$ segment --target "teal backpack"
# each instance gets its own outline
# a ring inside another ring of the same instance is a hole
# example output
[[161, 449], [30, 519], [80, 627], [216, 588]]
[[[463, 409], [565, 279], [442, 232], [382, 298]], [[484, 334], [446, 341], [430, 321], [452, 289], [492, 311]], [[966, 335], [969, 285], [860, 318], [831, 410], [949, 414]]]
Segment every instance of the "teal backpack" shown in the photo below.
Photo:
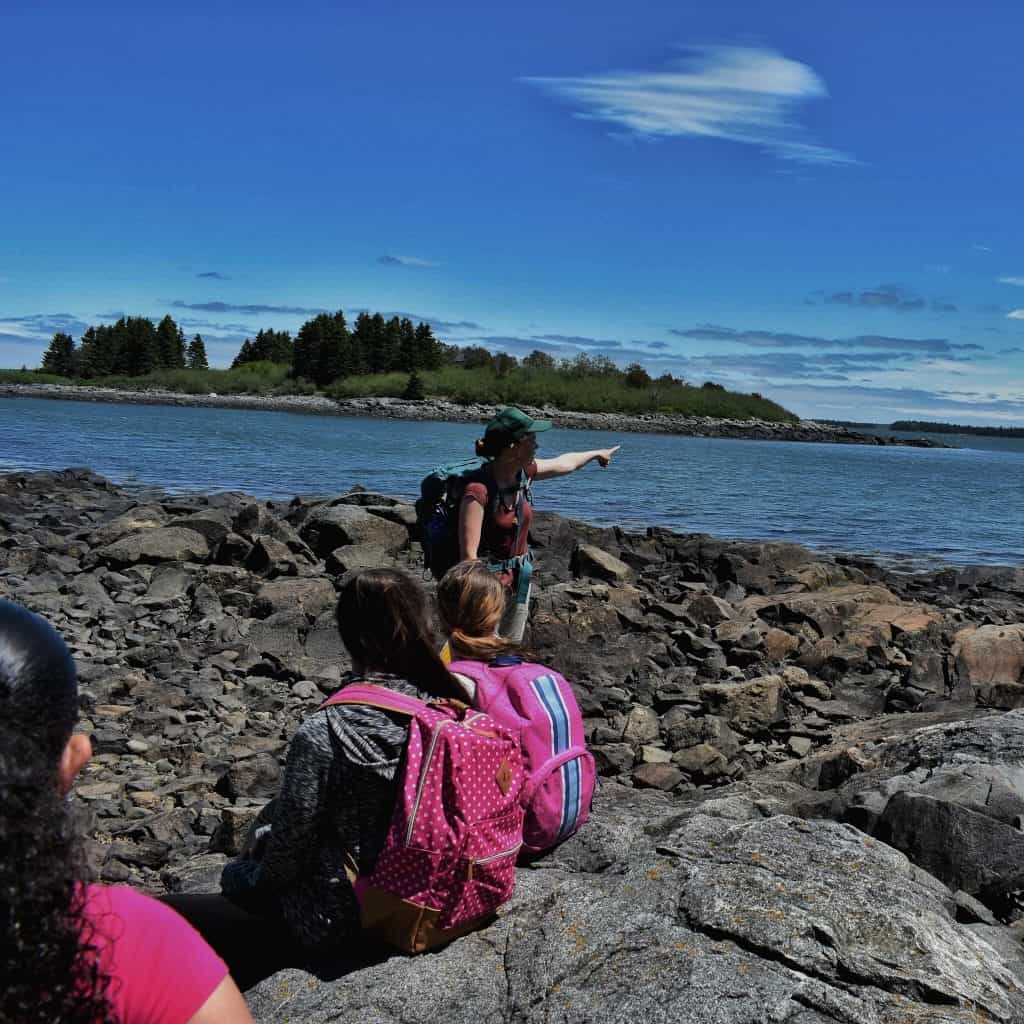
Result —
[[[465, 486], [471, 482], [480, 482], [486, 486], [488, 494], [488, 514], [494, 515], [500, 495], [490, 474], [483, 471], [486, 461], [478, 457], [436, 467], [421, 481], [419, 498], [415, 503], [418, 531], [423, 550], [425, 568], [430, 571], [435, 579], [439, 579], [460, 560], [458, 530], [459, 508]], [[517, 519], [521, 522], [524, 490], [521, 490], [517, 505]], [[480, 557], [486, 557], [486, 552], [480, 551]]]

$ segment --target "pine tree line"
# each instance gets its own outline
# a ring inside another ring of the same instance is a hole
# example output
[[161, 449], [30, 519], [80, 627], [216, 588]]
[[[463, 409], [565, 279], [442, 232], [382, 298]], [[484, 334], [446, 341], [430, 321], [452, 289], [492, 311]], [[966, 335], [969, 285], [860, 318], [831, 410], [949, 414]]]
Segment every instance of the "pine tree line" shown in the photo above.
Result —
[[[252, 340], [246, 338], [232, 364], [233, 369], [251, 362], [267, 361], [290, 366], [290, 375], [323, 387], [340, 378], [356, 375], [437, 369], [451, 352], [433, 335], [430, 325], [395, 316], [386, 320], [381, 313], [361, 313], [351, 330], [341, 309], [337, 313], [316, 315], [301, 326], [293, 342], [290, 332], [261, 329]], [[204, 340], [198, 334], [186, 345], [184, 333], [169, 315], [156, 324], [144, 317], [123, 317], [113, 324], [87, 327], [77, 347], [72, 336], [62, 332], [55, 334], [42, 360], [42, 370], [61, 376], [87, 378], [114, 376], [141, 376], [159, 369], [208, 369]]]
[[114, 375], [140, 376], [162, 368], [207, 369], [208, 365], [203, 338], [198, 334], [186, 345], [184, 333], [170, 316], [166, 316], [156, 325], [145, 317], [123, 317], [111, 325], [90, 326], [83, 334], [77, 347], [72, 336], [62, 332], [55, 334], [42, 360], [42, 370], [66, 377], [96, 378]]
[[260, 331], [253, 341], [245, 340], [231, 367], [262, 360], [290, 364], [292, 377], [304, 379], [321, 388], [340, 378], [369, 374], [436, 369], [444, 362], [444, 346], [435, 338], [429, 325], [422, 322], [415, 326], [409, 318], [393, 317], [387, 320], [379, 313], [359, 313], [351, 330], [342, 311], [330, 314], [324, 312], [301, 325], [293, 343], [288, 332]]

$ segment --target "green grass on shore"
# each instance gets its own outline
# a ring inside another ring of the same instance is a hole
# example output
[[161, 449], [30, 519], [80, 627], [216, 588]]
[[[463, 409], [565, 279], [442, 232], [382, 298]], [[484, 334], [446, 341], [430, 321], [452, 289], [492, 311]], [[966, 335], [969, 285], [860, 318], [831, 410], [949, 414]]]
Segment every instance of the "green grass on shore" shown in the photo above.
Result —
[[[557, 370], [540, 370], [518, 367], [499, 377], [492, 370], [449, 367], [436, 371], [424, 371], [420, 374], [426, 394], [464, 404], [476, 402], [495, 405], [516, 404], [586, 412], [655, 413], [747, 419], [755, 418], [779, 422], [795, 421], [799, 418], [777, 404], [761, 397], [713, 388], [695, 387], [675, 381], [670, 384], [655, 382], [642, 388], [629, 387], [622, 377], [609, 375], [573, 377]], [[352, 377], [335, 383], [326, 392], [332, 397], [347, 398], [377, 395], [400, 397], [408, 383], [406, 374], [392, 374]]]
[[[718, 386], [696, 387], [674, 380], [654, 381], [643, 387], [628, 387], [623, 375], [573, 376], [561, 370], [518, 367], [499, 377], [491, 368], [468, 369], [448, 366], [436, 371], [420, 371], [425, 395], [462, 403], [542, 405], [572, 411], [638, 414], [656, 413], [738, 419], [760, 419], [775, 422], [796, 422], [799, 418], [781, 406], [756, 394], [733, 393]], [[320, 393], [310, 382], [290, 379], [286, 365], [259, 361], [230, 370], [161, 370], [139, 377], [122, 376], [81, 380], [63, 378], [34, 371], [0, 370], [0, 384], [41, 384], [87, 385], [131, 391], [158, 389], [188, 394], [311, 395]], [[409, 381], [406, 373], [354, 376], [335, 382], [321, 393], [336, 399], [377, 396], [401, 397]]]
[[309, 383], [290, 379], [288, 366], [266, 362], [254, 362], [229, 370], [161, 369], [142, 376], [115, 376], [86, 379], [65, 378], [35, 371], [0, 370], [0, 383], [38, 384], [42, 383], [113, 388], [128, 391], [163, 390], [193, 395], [214, 393], [228, 395], [240, 394], [263, 395], [293, 394], [302, 395], [316, 394], [316, 389]]

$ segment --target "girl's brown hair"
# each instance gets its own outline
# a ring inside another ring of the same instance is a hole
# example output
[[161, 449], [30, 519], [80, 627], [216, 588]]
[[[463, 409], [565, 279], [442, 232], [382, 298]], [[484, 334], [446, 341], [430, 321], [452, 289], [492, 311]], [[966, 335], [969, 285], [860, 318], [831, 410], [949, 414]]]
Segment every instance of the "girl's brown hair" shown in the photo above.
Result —
[[376, 670], [398, 675], [421, 687], [434, 697], [461, 699], [465, 696], [441, 661], [429, 620], [427, 596], [421, 584], [409, 573], [391, 569], [370, 569], [354, 573], [342, 585], [336, 610], [336, 619], [340, 635], [357, 671]]
[[459, 563], [449, 570], [438, 584], [437, 595], [438, 610], [442, 625], [449, 635], [454, 655], [472, 660], [488, 662], [511, 647], [509, 642], [495, 634], [505, 609], [506, 590], [494, 575], [481, 560], [470, 560]]

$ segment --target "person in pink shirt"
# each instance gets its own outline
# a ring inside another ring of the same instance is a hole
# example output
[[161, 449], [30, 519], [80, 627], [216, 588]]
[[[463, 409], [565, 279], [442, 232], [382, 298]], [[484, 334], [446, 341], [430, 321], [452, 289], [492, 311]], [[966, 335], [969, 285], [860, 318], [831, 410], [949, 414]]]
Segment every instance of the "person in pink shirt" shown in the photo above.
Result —
[[225, 965], [190, 926], [167, 906], [130, 889], [89, 883], [81, 839], [67, 798], [76, 777], [92, 754], [88, 736], [72, 733], [78, 717], [78, 689], [74, 663], [62, 639], [47, 622], [15, 603], [0, 600], [0, 950], [0, 1022], [67, 1024], [252, 1024], [251, 1016]]

